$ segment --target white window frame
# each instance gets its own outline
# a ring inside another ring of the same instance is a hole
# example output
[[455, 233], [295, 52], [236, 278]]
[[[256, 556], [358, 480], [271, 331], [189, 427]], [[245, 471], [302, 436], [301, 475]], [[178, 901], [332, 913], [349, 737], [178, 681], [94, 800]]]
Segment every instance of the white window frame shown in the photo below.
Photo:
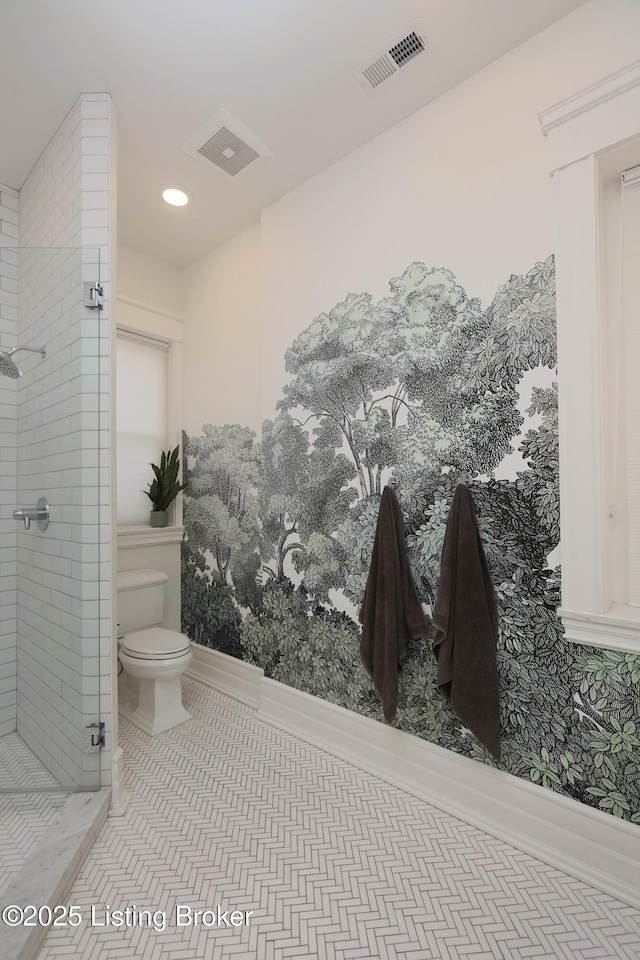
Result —
[[[167, 443], [172, 448], [179, 444], [182, 458], [182, 360], [183, 322], [181, 316], [132, 298], [118, 297], [117, 330], [168, 344], [168, 396]], [[174, 503], [172, 523], [166, 528], [152, 528], [148, 525], [134, 526], [117, 526], [118, 549], [180, 541], [183, 533], [183, 515], [182, 494], [179, 494]], [[117, 390], [117, 369], [115, 374]]]
[[552, 153], [550, 168], [557, 190], [557, 316], [558, 338], [560, 494], [562, 574], [562, 605], [559, 611], [568, 640], [605, 648], [640, 653], [640, 609], [612, 601], [609, 570], [613, 548], [608, 499], [607, 452], [610, 448], [607, 420], [607, 374], [603, 345], [606, 316], [601, 248], [602, 186], [607, 154], [640, 134], [640, 60], [541, 113], [539, 119]]

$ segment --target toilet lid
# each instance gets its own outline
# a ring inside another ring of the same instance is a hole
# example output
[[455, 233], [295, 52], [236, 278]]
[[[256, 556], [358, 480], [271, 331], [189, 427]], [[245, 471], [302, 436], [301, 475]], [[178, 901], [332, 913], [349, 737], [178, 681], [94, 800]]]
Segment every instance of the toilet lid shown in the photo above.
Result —
[[166, 630], [161, 628], [153, 628], [136, 632], [123, 636], [121, 651], [131, 657], [141, 659], [168, 659], [181, 656], [191, 651], [191, 641], [185, 636], [175, 631]]

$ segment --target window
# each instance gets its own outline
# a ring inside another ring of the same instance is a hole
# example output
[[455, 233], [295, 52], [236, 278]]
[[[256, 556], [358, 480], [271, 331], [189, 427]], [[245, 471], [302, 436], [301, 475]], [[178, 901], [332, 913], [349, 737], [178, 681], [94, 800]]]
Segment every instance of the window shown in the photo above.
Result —
[[604, 552], [605, 601], [609, 600], [612, 610], [640, 606], [640, 425], [640, 392], [637, 372], [640, 368], [640, 344], [636, 305], [640, 294], [639, 272], [636, 265], [640, 262], [640, 170], [623, 170], [630, 156], [640, 155], [640, 146], [632, 143], [611, 152], [599, 162], [601, 187], [599, 194], [601, 312], [600, 316], [603, 396], [602, 440], [604, 497], [606, 510]]
[[640, 368], [640, 228], [640, 166], [624, 172], [622, 176], [619, 255], [620, 267], [620, 310], [619, 381], [622, 387], [618, 392], [620, 414], [618, 420], [623, 439], [624, 460], [621, 466], [625, 481], [628, 534], [626, 547], [627, 563], [626, 595], [619, 598], [633, 607], [640, 607], [640, 387], [638, 379]]
[[640, 654], [640, 375], [640, 331], [635, 310], [640, 286], [637, 265], [640, 248], [638, 187], [630, 183], [620, 186], [622, 172], [640, 164], [640, 60], [542, 112], [539, 118], [548, 142], [557, 199], [557, 293], [562, 589], [561, 618], [569, 641]]
[[151, 504], [144, 492], [153, 478], [150, 463], [159, 463], [161, 452], [169, 447], [169, 343], [118, 329], [116, 357], [117, 503], [117, 525], [148, 525]]

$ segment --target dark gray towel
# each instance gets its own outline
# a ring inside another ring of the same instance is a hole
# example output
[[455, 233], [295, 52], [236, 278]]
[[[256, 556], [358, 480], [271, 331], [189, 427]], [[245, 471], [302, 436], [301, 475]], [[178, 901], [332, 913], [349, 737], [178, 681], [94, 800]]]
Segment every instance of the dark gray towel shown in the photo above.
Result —
[[460, 483], [456, 489], [450, 511], [443, 545], [438, 596], [434, 617], [436, 632], [433, 644], [438, 664], [438, 686], [463, 724], [483, 743], [496, 759], [500, 759], [500, 723], [498, 679], [496, 657], [498, 622], [495, 595], [479, 533], [473, 501], [469, 487]]
[[387, 486], [382, 494], [370, 568], [360, 619], [363, 626], [360, 651], [362, 662], [373, 679], [382, 702], [385, 719], [390, 723], [395, 719], [398, 693], [398, 675], [407, 653], [409, 639], [428, 636], [429, 625], [423, 612], [411, 574], [407, 554], [402, 513], [393, 490]]

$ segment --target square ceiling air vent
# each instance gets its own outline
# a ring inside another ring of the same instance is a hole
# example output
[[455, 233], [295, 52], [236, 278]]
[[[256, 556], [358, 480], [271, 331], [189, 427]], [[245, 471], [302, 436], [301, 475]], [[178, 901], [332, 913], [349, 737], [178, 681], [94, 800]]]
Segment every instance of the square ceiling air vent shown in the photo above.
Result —
[[380, 85], [395, 75], [410, 62], [420, 55], [426, 52], [428, 48], [428, 42], [420, 27], [419, 21], [415, 20], [406, 30], [390, 39], [384, 47], [366, 61], [353, 70], [353, 74], [360, 84], [370, 91], [377, 89]]
[[197, 151], [199, 155], [217, 166], [230, 176], [234, 176], [260, 155], [259, 153], [225, 127], [223, 126], [204, 144]]
[[185, 152], [210, 166], [212, 165], [229, 177], [234, 177], [261, 156], [272, 155], [272, 151], [245, 127], [225, 111], [221, 110], [197, 131], [184, 146]]

